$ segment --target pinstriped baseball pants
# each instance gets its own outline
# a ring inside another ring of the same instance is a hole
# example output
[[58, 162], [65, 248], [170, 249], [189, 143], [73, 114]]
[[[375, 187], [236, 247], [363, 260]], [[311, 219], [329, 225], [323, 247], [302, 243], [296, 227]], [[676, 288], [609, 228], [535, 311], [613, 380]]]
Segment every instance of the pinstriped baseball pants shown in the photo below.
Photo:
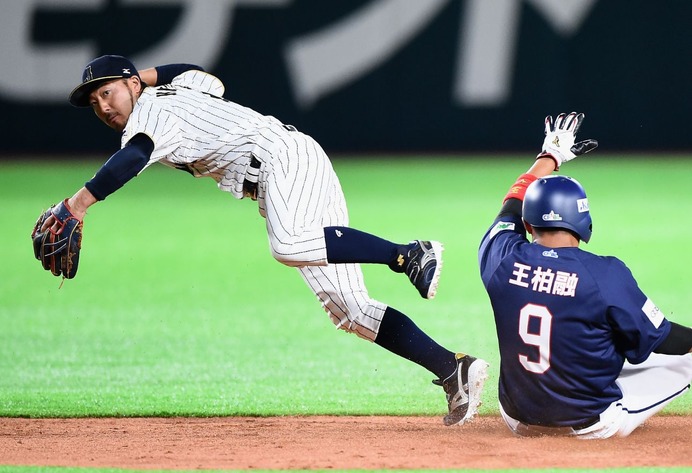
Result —
[[265, 217], [272, 256], [285, 265], [296, 267], [307, 284], [315, 294], [336, 327], [371, 341], [375, 339], [387, 305], [370, 298], [364, 283], [363, 275], [359, 264], [328, 264], [323, 227], [329, 226], [348, 226], [348, 211], [340, 183], [326, 154], [317, 142], [310, 137], [299, 132], [287, 132], [285, 139], [287, 145], [276, 152], [269, 167], [261, 178], [259, 196], [260, 213]]

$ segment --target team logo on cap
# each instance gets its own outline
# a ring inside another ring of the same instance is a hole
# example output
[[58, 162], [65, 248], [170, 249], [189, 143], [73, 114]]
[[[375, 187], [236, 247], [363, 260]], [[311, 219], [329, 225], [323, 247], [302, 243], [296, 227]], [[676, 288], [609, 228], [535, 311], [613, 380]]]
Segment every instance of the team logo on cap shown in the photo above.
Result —
[[85, 70], [85, 75], [84, 82], [91, 81], [93, 78], [93, 73], [91, 67], [92, 66], [87, 66]]
[[549, 214], [542, 214], [542, 220], [545, 221], [561, 221], [563, 220], [561, 216], [553, 211], [552, 209]]

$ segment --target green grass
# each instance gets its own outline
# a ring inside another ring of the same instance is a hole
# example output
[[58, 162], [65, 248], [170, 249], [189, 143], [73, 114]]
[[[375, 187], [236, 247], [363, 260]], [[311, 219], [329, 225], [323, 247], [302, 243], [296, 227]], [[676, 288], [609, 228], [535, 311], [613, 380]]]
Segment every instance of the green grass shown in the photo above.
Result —
[[[212, 179], [199, 180], [157, 165], [90, 210], [85, 223], [82, 257], [78, 277], [61, 285], [33, 257], [29, 235], [39, 211], [77, 190], [101, 166], [99, 161], [53, 163], [0, 161], [0, 200], [2, 204], [4, 277], [0, 278], [0, 416], [61, 417], [82, 416], [350, 414], [442, 415], [446, 408], [440, 388], [431, 385], [432, 374], [354, 336], [336, 330], [295, 270], [276, 263], [269, 253], [264, 223], [252, 201], [238, 201], [216, 189]], [[348, 199], [352, 226], [401, 243], [414, 238], [439, 239], [445, 243], [445, 265], [438, 298], [424, 302], [403, 276], [392, 274], [385, 266], [364, 267], [371, 295], [403, 311], [435, 339], [452, 350], [466, 351], [489, 360], [492, 366], [481, 415], [497, 414], [498, 353], [489, 303], [478, 275], [476, 252], [479, 240], [498, 210], [503, 196], [515, 177], [530, 165], [530, 156], [485, 156], [472, 159], [335, 159], [335, 165]], [[586, 250], [619, 256], [631, 268], [642, 288], [672, 320], [692, 326], [692, 293], [689, 289], [689, 217], [692, 213], [692, 195], [688, 192], [692, 159], [645, 155], [634, 160], [616, 156], [594, 156], [566, 164], [562, 171], [582, 181], [589, 194], [595, 233]], [[665, 412], [692, 413], [690, 395], [675, 401]]]

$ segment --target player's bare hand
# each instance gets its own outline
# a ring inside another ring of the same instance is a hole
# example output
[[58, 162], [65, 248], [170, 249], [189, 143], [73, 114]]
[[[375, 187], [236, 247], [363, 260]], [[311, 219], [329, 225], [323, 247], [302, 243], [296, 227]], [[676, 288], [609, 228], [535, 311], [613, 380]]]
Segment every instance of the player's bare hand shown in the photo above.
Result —
[[592, 138], [575, 143], [576, 135], [585, 117], [584, 113], [572, 112], [568, 114], [564, 113], [559, 114], [554, 120], [552, 116], [545, 117], [545, 137], [541, 153], [536, 157], [551, 157], [555, 162], [555, 170], [558, 170], [563, 163], [571, 160], [578, 156], [590, 152], [598, 146], [598, 142]]

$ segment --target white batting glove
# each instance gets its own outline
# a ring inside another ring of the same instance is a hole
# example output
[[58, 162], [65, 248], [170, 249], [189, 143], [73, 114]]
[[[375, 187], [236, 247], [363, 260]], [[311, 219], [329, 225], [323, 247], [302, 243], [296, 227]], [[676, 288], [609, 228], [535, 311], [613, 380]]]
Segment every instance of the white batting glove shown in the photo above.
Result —
[[555, 161], [555, 170], [557, 171], [562, 164], [573, 159], [578, 156], [591, 151], [598, 146], [598, 142], [592, 139], [588, 139], [575, 144], [575, 140], [577, 132], [586, 114], [583, 113], [572, 112], [568, 114], [560, 113], [554, 121], [552, 116], [545, 117], [545, 137], [542, 150], [536, 158], [549, 157]]

